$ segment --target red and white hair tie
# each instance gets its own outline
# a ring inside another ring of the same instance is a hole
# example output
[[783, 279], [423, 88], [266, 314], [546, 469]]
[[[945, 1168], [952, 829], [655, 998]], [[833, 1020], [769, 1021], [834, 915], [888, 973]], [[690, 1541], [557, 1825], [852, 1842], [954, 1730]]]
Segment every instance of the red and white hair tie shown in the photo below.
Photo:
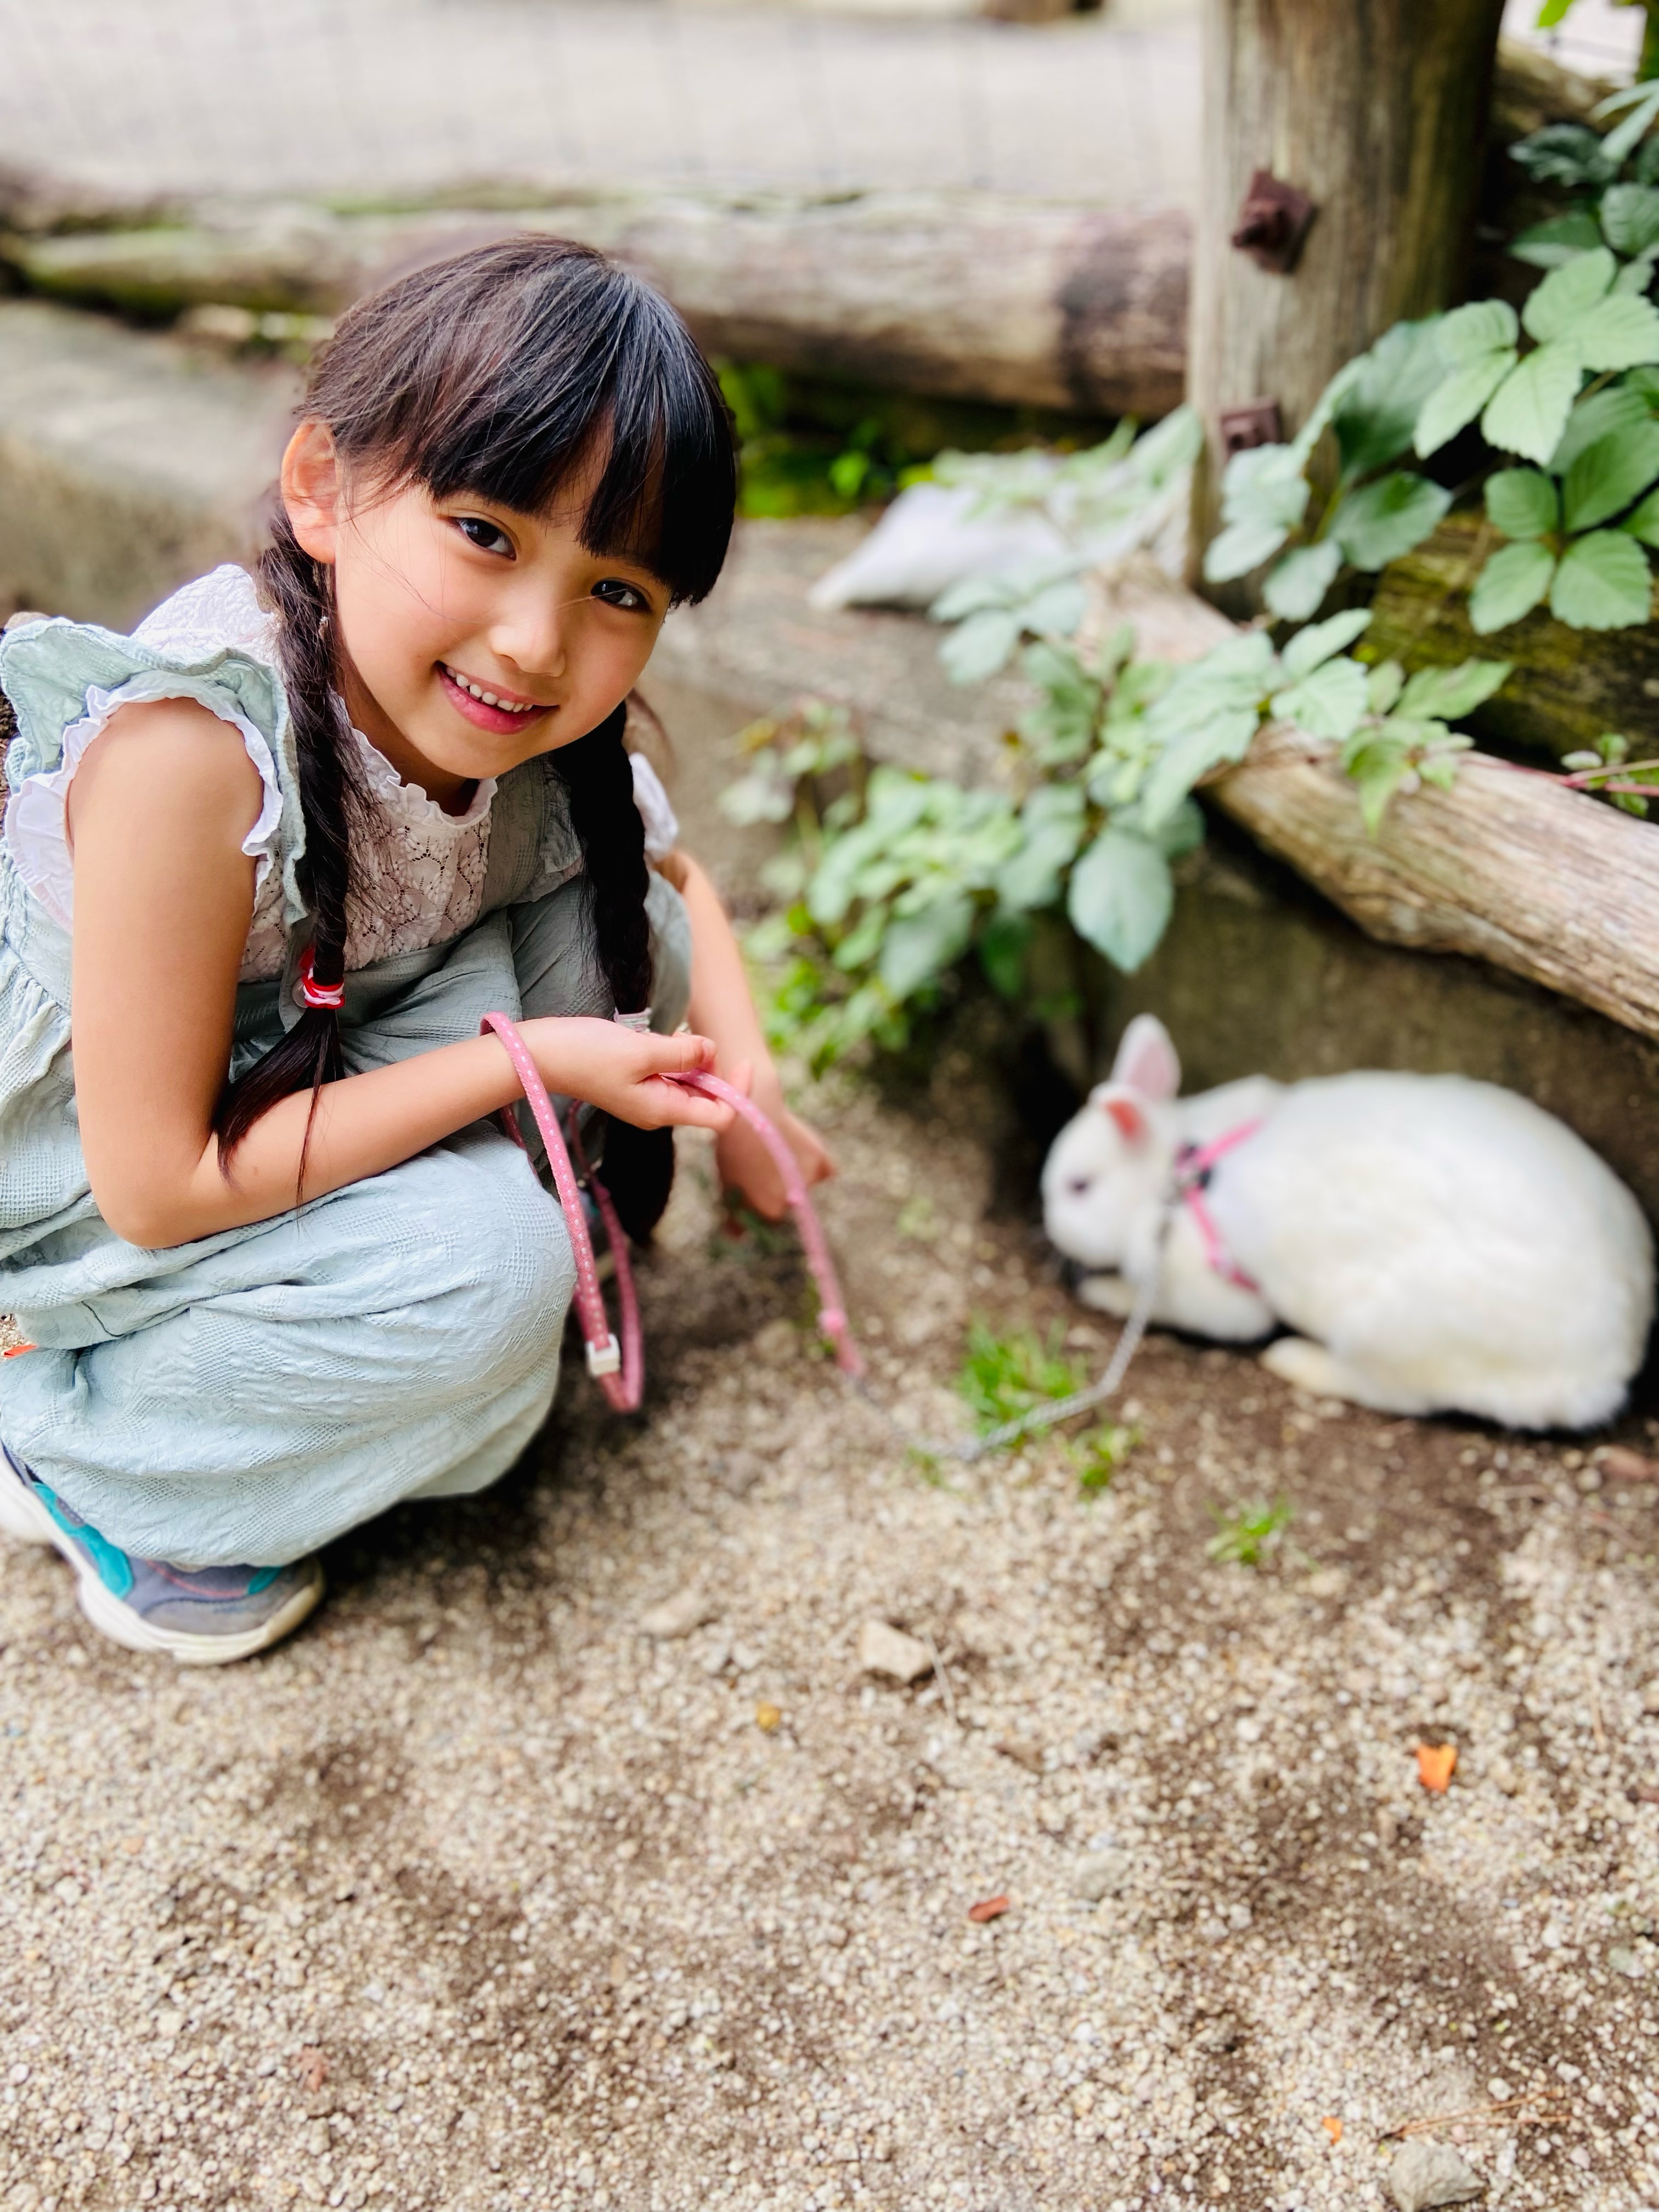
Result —
[[319, 982], [314, 977], [313, 948], [307, 947], [301, 957], [298, 972], [301, 1000], [308, 1008], [338, 1010], [343, 1006], [345, 988], [343, 979], [331, 985]]

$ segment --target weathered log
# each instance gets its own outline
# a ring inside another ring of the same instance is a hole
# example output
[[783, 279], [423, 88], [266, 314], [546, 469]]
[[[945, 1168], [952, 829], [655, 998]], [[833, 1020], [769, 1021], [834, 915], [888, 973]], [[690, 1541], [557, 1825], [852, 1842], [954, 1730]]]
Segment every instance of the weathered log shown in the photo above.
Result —
[[[1473, 955], [1584, 1003], [1642, 1035], [1659, 1037], [1659, 830], [1526, 769], [1477, 752], [1464, 757], [1449, 792], [1426, 788], [1392, 802], [1375, 839], [1365, 831], [1356, 789], [1326, 748], [1282, 726], [1262, 731], [1243, 763], [1211, 780], [1204, 794], [1376, 939], [1420, 951]], [[1165, 583], [1147, 562], [1110, 580], [1097, 619], [1132, 623], [1140, 651], [1174, 660], [1197, 658], [1230, 629], [1212, 606]]]
[[[714, 351], [896, 390], [1085, 413], [1158, 415], [1180, 398], [1184, 372], [1190, 220], [1182, 209], [1121, 210], [964, 196], [875, 192], [820, 199], [672, 191], [566, 191], [527, 207], [479, 190], [467, 205], [348, 217], [308, 205], [137, 207], [0, 168], [0, 258], [30, 289], [160, 321], [204, 305], [329, 316], [388, 275], [519, 228], [559, 233], [609, 250], [660, 286]], [[1581, 114], [1601, 89], [1517, 48], [1504, 49], [1492, 149], [1549, 116]], [[1492, 189], [1498, 228], [1504, 191], [1526, 188], [1519, 170], [1500, 157]], [[1370, 243], [1354, 265], [1371, 267]]]
[[1374, 601], [1366, 649], [1415, 666], [1457, 664], [1472, 656], [1510, 660], [1516, 671], [1508, 684], [1471, 719], [1474, 728], [1496, 743], [1564, 753], [1590, 745], [1606, 731], [1624, 732], [1649, 755], [1659, 720], [1659, 623], [1604, 633], [1567, 628], [1542, 608], [1491, 637], [1476, 635], [1468, 620], [1468, 592], [1489, 553], [1501, 541], [1480, 514], [1461, 513], [1449, 516], [1426, 542], [1382, 573]]
[[[1228, 450], [1221, 415], [1255, 402], [1276, 402], [1286, 435], [1300, 428], [1329, 377], [1398, 320], [1445, 308], [1464, 295], [1503, 0], [1212, 0], [1204, 9], [1204, 168], [1194, 270], [1189, 393], [1206, 425], [1208, 456], [1195, 488], [1196, 544], [1207, 544], [1219, 517], [1219, 480]], [[1250, 252], [1232, 242], [1255, 176], [1262, 172], [1311, 198], [1313, 222], [1290, 266], [1266, 264], [1274, 242], [1265, 232]]]
[[156, 319], [198, 303], [329, 315], [389, 275], [519, 229], [570, 237], [601, 247], [662, 289], [711, 351], [890, 388], [1086, 413], [1158, 416], [1180, 400], [1184, 366], [1189, 219], [1178, 209], [1136, 212], [969, 196], [878, 193], [817, 200], [632, 192], [578, 194], [550, 204], [499, 212], [442, 209], [414, 215], [341, 216], [313, 206], [218, 210], [191, 224], [136, 231], [13, 236], [1, 249], [31, 289]]

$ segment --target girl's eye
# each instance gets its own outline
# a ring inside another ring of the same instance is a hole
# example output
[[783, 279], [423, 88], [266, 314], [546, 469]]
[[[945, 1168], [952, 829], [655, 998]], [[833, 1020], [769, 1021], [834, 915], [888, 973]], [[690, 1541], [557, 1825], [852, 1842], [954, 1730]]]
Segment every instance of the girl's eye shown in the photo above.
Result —
[[513, 546], [506, 533], [496, 525], [484, 518], [475, 516], [454, 517], [456, 526], [469, 542], [481, 550], [492, 554], [512, 553]]
[[638, 587], [620, 579], [605, 579], [594, 585], [592, 595], [605, 603], [628, 611], [650, 611], [649, 600]]

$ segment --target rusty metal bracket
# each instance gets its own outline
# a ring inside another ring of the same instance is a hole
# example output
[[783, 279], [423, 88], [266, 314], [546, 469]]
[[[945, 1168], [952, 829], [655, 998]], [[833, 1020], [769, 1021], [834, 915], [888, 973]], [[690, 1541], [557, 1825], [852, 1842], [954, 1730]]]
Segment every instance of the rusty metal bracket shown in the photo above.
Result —
[[1297, 187], [1282, 182], [1266, 169], [1255, 171], [1231, 234], [1232, 246], [1248, 253], [1260, 266], [1275, 273], [1288, 274], [1293, 270], [1317, 210], [1310, 198]]
[[1230, 457], [1236, 453], [1285, 441], [1279, 401], [1262, 399], [1221, 410], [1219, 416], [1219, 434], [1224, 453]]

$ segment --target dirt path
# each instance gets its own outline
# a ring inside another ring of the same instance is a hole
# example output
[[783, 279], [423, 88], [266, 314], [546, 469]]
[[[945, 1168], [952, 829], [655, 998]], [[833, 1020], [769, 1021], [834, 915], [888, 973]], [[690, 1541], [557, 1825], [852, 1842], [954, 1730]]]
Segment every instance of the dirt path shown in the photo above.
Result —
[[[657, 1402], [648, 1429], [607, 1425], [580, 1382], [540, 1462], [475, 1505], [404, 1512], [334, 1551], [331, 1601], [313, 1628], [261, 1664], [195, 1676], [119, 1655], [82, 1627], [62, 1566], [26, 1552], [0, 1562], [0, 1755], [9, 1862], [0, 2011], [0, 2203], [10, 2212], [384, 2204], [399, 2212], [882, 2207], [884, 2212], [1109, 2212], [1196, 2203], [1328, 2212], [1382, 2203], [1383, 2130], [1437, 2116], [1503, 2205], [1626, 2212], [1659, 2199], [1659, 1886], [1652, 1485], [1605, 1478], [1573, 1452], [1297, 1403], [1245, 1358], [1155, 1339], [1132, 1377], [1144, 1439], [1108, 1495], [1086, 1499], [1059, 1444], [939, 1486], [902, 1460], [806, 1347], [795, 1261], [720, 1240], [702, 1159], [691, 1152], [647, 1290]], [[902, 1113], [857, 1090], [831, 1103], [848, 1172], [827, 1210], [884, 1390], [942, 1421], [968, 1315], [1079, 1323], [1018, 1223], [988, 1224], [979, 1103], [947, 1058], [932, 1110]], [[1255, 1569], [1208, 1562], [1212, 1506], [1284, 1495], [1296, 1508], [1286, 1543]], [[935, 1642], [948, 1680], [903, 1688], [860, 1674], [857, 1632], [876, 1616]], [[1448, 1740], [1461, 1753], [1446, 1795], [1419, 1786], [1413, 1747]], [[700, 1626], [653, 1640], [641, 1616], [687, 1589]], [[1007, 1912], [975, 1925], [969, 1906], [1003, 1893]]]

